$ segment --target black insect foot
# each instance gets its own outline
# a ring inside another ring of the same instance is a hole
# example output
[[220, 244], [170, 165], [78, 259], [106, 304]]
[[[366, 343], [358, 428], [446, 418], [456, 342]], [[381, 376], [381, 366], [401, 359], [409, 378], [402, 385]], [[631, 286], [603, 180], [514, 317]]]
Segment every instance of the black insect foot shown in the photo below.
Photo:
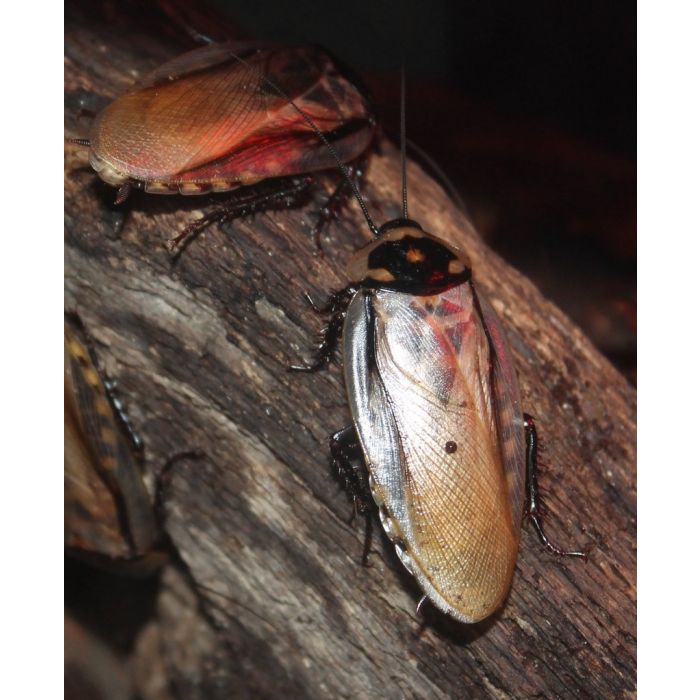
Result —
[[576, 550], [565, 550], [553, 544], [546, 535], [543, 525], [543, 507], [541, 501], [541, 495], [537, 478], [538, 464], [537, 460], [538, 448], [538, 437], [534, 419], [529, 414], [524, 414], [524, 424], [526, 440], [527, 475], [526, 474], [527, 502], [525, 516], [532, 524], [540, 540], [547, 550], [558, 556], [565, 556], [586, 559], [591, 548], [586, 548], [582, 551]]
[[323, 369], [327, 366], [329, 362], [329, 358], [322, 358], [310, 364], [298, 365], [290, 365], [286, 368], [288, 372], [299, 372], [314, 373]]
[[308, 302], [317, 313], [332, 313], [331, 317], [321, 333], [321, 342], [318, 344], [316, 358], [313, 363], [306, 365], [293, 365], [289, 367], [289, 371], [315, 372], [327, 366], [331, 359], [341, 336], [347, 307], [355, 291], [353, 286], [332, 294], [325, 307], [317, 307], [309, 295], [305, 295]]
[[302, 296], [307, 303], [316, 314], [321, 315], [327, 312], [326, 310], [318, 306], [314, 301], [308, 292], [304, 292]]
[[372, 533], [372, 525], [371, 514], [368, 509], [365, 515], [365, 536], [361, 561], [362, 566], [368, 568], [372, 568], [373, 564], [369, 562], [369, 556], [371, 551]]
[[362, 449], [354, 426], [350, 426], [333, 434], [329, 439], [332, 465], [342, 480], [353, 504], [352, 512], [348, 524], [353, 523], [357, 514], [364, 515], [366, 520], [365, 537], [361, 562], [363, 566], [370, 566], [368, 559], [371, 546], [372, 526], [372, 503]]
[[591, 547], [584, 548], [582, 551], [572, 550], [566, 550], [562, 549], [551, 542], [544, 531], [541, 517], [535, 513], [529, 513], [527, 517], [532, 524], [541, 542], [548, 551], [557, 556], [564, 557], [572, 557], [587, 560]]

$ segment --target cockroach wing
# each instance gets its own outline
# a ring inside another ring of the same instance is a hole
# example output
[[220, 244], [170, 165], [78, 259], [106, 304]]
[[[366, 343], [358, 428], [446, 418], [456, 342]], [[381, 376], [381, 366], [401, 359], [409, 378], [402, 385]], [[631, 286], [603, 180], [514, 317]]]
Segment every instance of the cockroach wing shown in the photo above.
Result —
[[344, 328], [345, 373], [352, 414], [368, 466], [372, 494], [379, 507], [382, 523], [404, 564], [437, 607], [464, 622], [479, 621], [501, 606], [510, 586], [519, 544], [519, 516], [514, 516], [508, 466], [504, 464], [506, 434], [500, 430], [500, 424], [515, 410], [506, 378], [470, 283], [464, 283], [435, 296], [417, 296], [386, 290], [359, 292], [350, 304]]
[[496, 400], [498, 427], [503, 463], [505, 470], [511, 502], [514, 527], [518, 528], [522, 525], [523, 510], [525, 501], [524, 430], [522, 408], [518, 381], [508, 341], [499, 318], [485, 295], [475, 286], [475, 292], [484, 325], [488, 334], [492, 351], [492, 374], [493, 394]]
[[[258, 44], [243, 42], [224, 42], [222, 43], [214, 43], [182, 54], [162, 64], [148, 73], [135, 83], [129, 92], [134, 92], [147, 88], [154, 87], [183, 78], [198, 72], [203, 72], [210, 68], [220, 65], [225, 62], [230, 62], [233, 56], [237, 56], [247, 63], [252, 65], [256, 62], [249, 59], [257, 52], [266, 48]], [[237, 65], [244, 66], [243, 62], [236, 62]]]
[[[86, 346], [66, 323], [65, 332], [65, 452], [66, 498], [72, 500], [66, 514], [67, 529], [73, 528], [74, 535], [65, 534], [68, 544], [110, 556], [126, 556], [145, 553], [153, 543], [157, 532], [151, 502], [140, 472], [140, 468], [115, 415], [102, 380]], [[92, 528], [84, 517], [88, 511], [92, 511]], [[128, 542], [130, 549], [124, 549], [124, 537]]]
[[95, 468], [94, 457], [86, 443], [69, 395], [67, 390], [64, 421], [64, 543], [67, 548], [98, 553], [113, 558], [124, 558], [130, 556], [130, 549], [119, 527], [119, 514], [112, 493], [105, 485]]
[[[367, 146], [372, 136], [368, 107], [356, 89], [334, 72], [329, 58], [319, 50], [304, 48], [252, 50], [231, 43], [200, 48], [170, 61], [143, 78], [134, 88], [114, 101], [95, 118], [90, 134], [92, 166], [101, 174], [113, 173], [111, 182], [126, 178], [152, 184], [145, 189], [155, 192], [168, 192], [168, 186], [178, 186], [184, 194], [211, 189], [223, 190], [269, 178], [324, 169], [335, 164], [332, 156], [285, 96], [278, 93], [271, 85], [277, 85], [326, 132], [348, 126], [336, 142], [342, 158], [357, 157]], [[245, 61], [240, 61], [236, 51], [240, 51]]]

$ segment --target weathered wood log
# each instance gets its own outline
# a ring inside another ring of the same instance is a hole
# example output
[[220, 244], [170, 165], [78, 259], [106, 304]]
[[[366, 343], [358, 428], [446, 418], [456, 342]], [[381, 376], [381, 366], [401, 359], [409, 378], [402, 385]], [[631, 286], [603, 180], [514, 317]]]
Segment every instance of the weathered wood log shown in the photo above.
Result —
[[[483, 624], [456, 625], [434, 614], [424, 627], [414, 613], [419, 593], [376, 528], [370, 568], [361, 567], [362, 523], [348, 524], [350, 504], [328, 468], [327, 435], [350, 422], [340, 367], [310, 376], [290, 374], [286, 366], [307, 356], [320, 321], [301, 297], [307, 291], [316, 300], [345, 285], [343, 268], [351, 251], [368, 238], [356, 206], [330, 227], [324, 244], [326, 257], [315, 255], [310, 233], [315, 204], [208, 229], [174, 265], [164, 245], [208, 200], [136, 195], [123, 207], [110, 206], [114, 195], [84, 166], [85, 156], [67, 146], [65, 226], [66, 307], [80, 314], [110, 375], [118, 381], [132, 419], [144, 438], [151, 481], [172, 451], [197, 446], [205, 451], [204, 459], [177, 463], [165, 496], [166, 529], [181, 562], [163, 575], [160, 609], [136, 654], [157, 646], [171, 692], [183, 698], [243, 697], [480, 698], [541, 697], [621, 698], [635, 695], [635, 392], [569, 320], [482, 242], [462, 213], [419, 167], [409, 163], [411, 214], [429, 229], [469, 252], [477, 278], [499, 312], [512, 342], [525, 408], [536, 416], [547, 447], [541, 482], [547, 487], [548, 527], [565, 544], [595, 544], [589, 562], [555, 559], [542, 549], [532, 531], [524, 534], [512, 591], [503, 609]], [[139, 19], [127, 13], [101, 20], [92, 12], [71, 9], [66, 24], [66, 136], [84, 136], [79, 106], [96, 107], [120, 93], [139, 75], [186, 48], [164, 35], [137, 33]], [[365, 190], [378, 221], [397, 215], [399, 170], [396, 148], [382, 141], [381, 152], [371, 157]], [[148, 660], [137, 660], [142, 689], [148, 687]], [[166, 697], [162, 681], [153, 697]]]

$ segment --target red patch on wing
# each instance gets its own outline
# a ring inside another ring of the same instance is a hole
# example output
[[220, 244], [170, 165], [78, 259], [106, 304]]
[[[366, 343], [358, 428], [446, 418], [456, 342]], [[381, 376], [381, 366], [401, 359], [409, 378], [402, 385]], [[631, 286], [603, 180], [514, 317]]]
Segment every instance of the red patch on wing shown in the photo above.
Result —
[[445, 329], [445, 335], [453, 347], [455, 355], [458, 355], [461, 349], [463, 340], [469, 329], [472, 324], [466, 320], [455, 324]]
[[452, 315], [462, 312], [463, 308], [458, 304], [452, 302], [445, 299], [442, 299], [439, 305], [435, 311], [434, 315], [441, 317]]

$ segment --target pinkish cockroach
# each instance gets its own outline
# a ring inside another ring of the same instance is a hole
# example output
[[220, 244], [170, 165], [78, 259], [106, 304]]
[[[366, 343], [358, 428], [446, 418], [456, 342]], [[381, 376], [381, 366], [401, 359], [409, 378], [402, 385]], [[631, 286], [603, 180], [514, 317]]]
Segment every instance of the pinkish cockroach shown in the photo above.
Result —
[[[103, 181], [118, 188], [116, 203], [125, 201], [134, 187], [149, 193], [193, 195], [233, 191], [231, 199], [188, 226], [169, 245], [179, 250], [210, 223], [225, 221], [263, 209], [291, 205], [306, 197], [311, 180], [310, 174], [336, 167], [335, 158], [291, 101], [310, 117], [343, 163], [358, 162], [367, 152], [375, 134], [375, 122], [368, 101], [359, 89], [343, 75], [333, 60], [319, 48], [255, 48], [245, 45], [226, 43], [206, 46], [177, 57], [154, 70], [95, 116], [87, 139], [72, 139], [76, 143], [89, 147], [90, 164]], [[320, 229], [342, 197], [341, 185], [325, 206], [315, 229], [317, 244]]]
[[[330, 437], [331, 460], [344, 478], [358, 510], [369, 517], [371, 501], [376, 505], [381, 523], [401, 562], [417, 581], [427, 601], [460, 622], [475, 623], [494, 613], [503, 603], [510, 588], [518, 552], [523, 516], [532, 522], [543, 544], [554, 554], [586, 558], [586, 552], [565, 552], [551, 543], [543, 531], [537, 484], [537, 435], [533, 419], [522, 412], [518, 383], [506, 336], [493, 309], [472, 278], [472, 265], [466, 254], [442, 241], [409, 218], [405, 161], [404, 91], [402, 86], [402, 134], [403, 216], [376, 228], [356, 188], [352, 188], [375, 239], [354, 254], [347, 267], [350, 285], [332, 295], [322, 310], [330, 315], [314, 364], [291, 367], [300, 371], [316, 371], [328, 363], [341, 337], [344, 373], [353, 424]], [[369, 554], [367, 537], [363, 559]]]

